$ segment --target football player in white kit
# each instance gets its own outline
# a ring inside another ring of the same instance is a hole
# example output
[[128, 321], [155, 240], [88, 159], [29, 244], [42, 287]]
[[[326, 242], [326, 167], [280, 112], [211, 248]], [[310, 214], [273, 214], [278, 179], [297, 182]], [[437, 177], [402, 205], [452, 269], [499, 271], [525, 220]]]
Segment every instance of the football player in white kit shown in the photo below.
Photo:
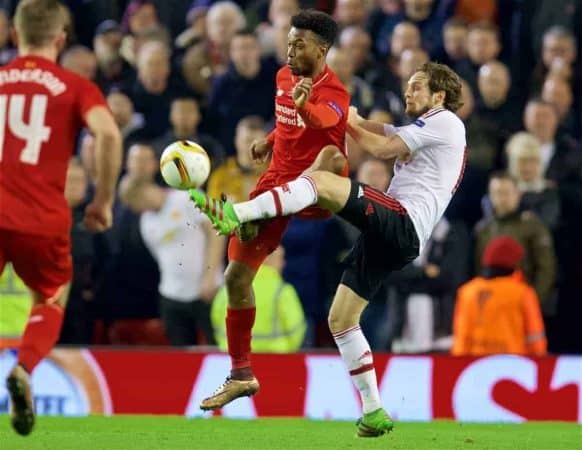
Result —
[[359, 326], [360, 317], [367, 303], [391, 271], [398, 270], [418, 256], [449, 203], [462, 178], [466, 157], [465, 126], [454, 112], [462, 105], [460, 78], [447, 66], [430, 62], [421, 67], [410, 77], [405, 94], [406, 112], [415, 120], [409, 125], [398, 127], [365, 120], [351, 107], [347, 131], [363, 148], [375, 157], [388, 160], [396, 157], [393, 180], [385, 193], [361, 183], [325, 171], [314, 171], [264, 193], [249, 201], [235, 204], [208, 198], [194, 199], [198, 207], [209, 216], [215, 227], [222, 235], [234, 232], [243, 222], [295, 213], [315, 203], [336, 213], [360, 229], [361, 234], [345, 261], [346, 267], [329, 313], [329, 326], [344, 362], [362, 398], [363, 414], [357, 425], [359, 437], [377, 437], [392, 430], [394, 424], [381, 405], [371, 349]]

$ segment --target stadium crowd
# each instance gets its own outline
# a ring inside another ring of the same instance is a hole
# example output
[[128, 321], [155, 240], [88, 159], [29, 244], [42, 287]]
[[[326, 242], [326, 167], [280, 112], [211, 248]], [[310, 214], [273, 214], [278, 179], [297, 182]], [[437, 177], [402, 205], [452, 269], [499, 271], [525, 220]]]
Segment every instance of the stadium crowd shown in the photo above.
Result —
[[[66, 196], [72, 210], [74, 277], [60, 342], [64, 344], [224, 345], [225, 293], [221, 288], [226, 246], [180, 192], [164, 189], [157, 162], [166, 145], [181, 138], [198, 142], [208, 151], [213, 168], [205, 190], [215, 199], [223, 193], [236, 202], [246, 199], [264, 168], [253, 164], [247, 152], [252, 141], [264, 137], [274, 126], [275, 73], [285, 63], [290, 17], [301, 8], [313, 7], [331, 13], [342, 28], [337, 43], [329, 52], [328, 63], [349, 91], [361, 115], [398, 126], [408, 123], [402, 94], [410, 75], [430, 59], [450, 65], [463, 79], [464, 106], [457, 112], [467, 128], [468, 160], [462, 184], [423, 253], [403, 270], [392, 275], [366, 311], [361, 325], [373, 349], [409, 352], [450, 350], [454, 323], [466, 323], [467, 307], [454, 309], [460, 287], [493, 264], [487, 245], [496, 238], [509, 235], [519, 244], [518, 259], [510, 261], [512, 275], [529, 283], [542, 313], [549, 352], [582, 353], [582, 335], [578, 324], [582, 311], [582, 70], [577, 43], [582, 42], [582, 1], [576, 0], [274, 0], [270, 1], [154, 0], [70, 0], [69, 46], [60, 57], [61, 65], [99, 84], [124, 138], [124, 164], [112, 230], [95, 236], [84, 229], [81, 221], [94, 176], [93, 137], [83, 133], [68, 172]], [[325, 318], [341, 273], [341, 262], [359, 232], [336, 217], [319, 222], [293, 218], [280, 247], [266, 262], [255, 282], [258, 310], [254, 350], [290, 352], [303, 347], [334, 347]], [[351, 176], [383, 191], [391, 179], [391, 166], [369, 157], [348, 138], [348, 154]], [[8, 28], [17, 0], [0, 0], [0, 65], [16, 56]], [[13, 273], [5, 272], [0, 290], [15, 299], [21, 295]], [[135, 178], [148, 181], [135, 190]]]

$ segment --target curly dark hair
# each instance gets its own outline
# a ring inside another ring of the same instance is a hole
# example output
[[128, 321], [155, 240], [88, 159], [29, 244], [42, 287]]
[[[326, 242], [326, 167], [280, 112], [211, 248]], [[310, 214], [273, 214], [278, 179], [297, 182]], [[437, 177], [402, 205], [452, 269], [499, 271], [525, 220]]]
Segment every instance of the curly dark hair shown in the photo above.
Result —
[[460, 77], [449, 67], [446, 65], [433, 62], [429, 62], [422, 65], [418, 70], [425, 73], [429, 78], [428, 85], [431, 92], [434, 93], [441, 91], [445, 92], [444, 108], [455, 112], [463, 105], [462, 98], [462, 86]]
[[291, 26], [300, 29], [309, 30], [316, 34], [328, 49], [333, 45], [337, 37], [338, 31], [338, 25], [329, 15], [323, 12], [312, 9], [308, 9], [300, 12], [291, 18]]

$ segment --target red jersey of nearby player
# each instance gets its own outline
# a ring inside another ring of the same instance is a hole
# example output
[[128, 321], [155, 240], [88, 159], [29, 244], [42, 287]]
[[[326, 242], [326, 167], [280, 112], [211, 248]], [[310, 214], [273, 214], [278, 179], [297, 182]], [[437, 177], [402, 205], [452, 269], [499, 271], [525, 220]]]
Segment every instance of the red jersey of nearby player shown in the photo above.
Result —
[[[273, 144], [272, 158], [269, 167], [257, 184], [258, 190], [263, 191], [296, 178], [313, 163], [322, 148], [328, 145], [335, 145], [346, 156], [345, 140], [346, 126], [350, 97], [348, 93], [333, 71], [327, 65], [322, 73], [314, 79], [311, 93], [307, 103], [301, 108], [297, 108], [292, 97], [292, 90], [302, 77], [293, 75], [289, 67], [285, 66], [278, 71], [276, 81], [275, 107], [276, 127], [268, 138]], [[313, 207], [298, 215], [311, 217], [316, 216], [320, 217], [328, 216], [329, 213]], [[318, 209], [321, 214], [310, 214]], [[348, 175], [346, 166], [344, 175]]]
[[62, 68], [50, 60], [35, 56], [23, 56], [0, 68], [0, 228], [45, 236], [60, 235], [69, 232], [71, 224], [71, 213], [64, 197], [64, 190], [69, 160], [73, 153], [77, 135], [85, 123], [85, 115], [93, 106], [106, 105], [103, 95], [94, 83]]

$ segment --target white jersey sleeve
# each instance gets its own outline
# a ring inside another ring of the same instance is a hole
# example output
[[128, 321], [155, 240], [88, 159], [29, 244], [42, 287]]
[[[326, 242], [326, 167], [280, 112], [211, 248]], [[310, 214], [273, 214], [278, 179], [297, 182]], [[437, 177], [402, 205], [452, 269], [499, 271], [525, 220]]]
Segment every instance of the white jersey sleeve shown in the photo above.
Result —
[[398, 128], [397, 134], [405, 143], [411, 152], [414, 153], [423, 148], [429, 148], [441, 145], [464, 146], [464, 131], [461, 123], [457, 120], [451, 120], [452, 114], [443, 109], [437, 109], [431, 111], [408, 125]]

